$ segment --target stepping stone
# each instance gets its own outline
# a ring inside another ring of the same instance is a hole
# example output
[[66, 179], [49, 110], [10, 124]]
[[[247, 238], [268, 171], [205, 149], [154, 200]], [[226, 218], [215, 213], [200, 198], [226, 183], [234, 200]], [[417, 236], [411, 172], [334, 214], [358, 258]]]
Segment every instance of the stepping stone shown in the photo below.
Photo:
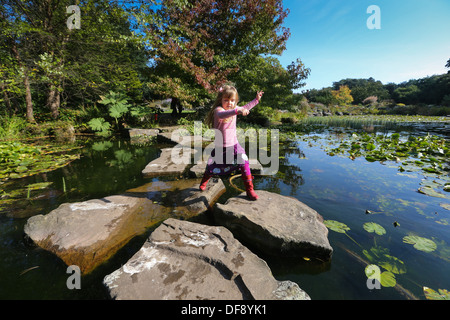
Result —
[[243, 243], [254, 246], [259, 249], [270, 254], [297, 257], [317, 258], [323, 261], [331, 259], [333, 250], [328, 241], [328, 230], [323, 222], [323, 218], [316, 211], [294, 198], [281, 195], [263, 190], [255, 190], [260, 199], [253, 201], [248, 200], [244, 192], [238, 196], [228, 199], [225, 204], [217, 203], [214, 208], [215, 222], [226, 227]]
[[160, 157], [150, 162], [142, 171], [143, 177], [148, 178], [166, 175], [179, 175], [183, 174], [186, 169], [192, 162], [191, 160], [193, 155], [197, 152], [197, 150], [188, 148], [181, 148], [176, 147], [172, 148], [165, 148], [160, 151], [162, 151]]
[[173, 219], [167, 219], [153, 232], [140, 250], [123, 266], [105, 277], [103, 282], [107, 289], [111, 298], [118, 299], [187, 300], [238, 300], [249, 299], [276, 300], [287, 299], [310, 300], [309, 296], [292, 281], [277, 281], [273, 276], [266, 262], [255, 255], [234, 238], [230, 231], [223, 227], [208, 226], [201, 224]]
[[83, 274], [89, 273], [102, 263], [106, 261], [134, 237], [143, 233], [150, 227], [170, 217], [176, 217], [187, 219], [203, 213], [209, 209], [225, 190], [223, 182], [218, 178], [208, 184], [208, 188], [202, 192], [198, 189], [198, 180], [185, 180], [164, 182], [158, 181], [150, 183], [140, 187], [128, 190], [126, 194], [113, 196], [74, 203], [66, 203], [61, 205], [56, 209], [45, 215], [37, 215], [29, 218], [24, 228], [26, 236], [38, 246], [53, 253], [59, 257], [68, 265], [77, 265]]

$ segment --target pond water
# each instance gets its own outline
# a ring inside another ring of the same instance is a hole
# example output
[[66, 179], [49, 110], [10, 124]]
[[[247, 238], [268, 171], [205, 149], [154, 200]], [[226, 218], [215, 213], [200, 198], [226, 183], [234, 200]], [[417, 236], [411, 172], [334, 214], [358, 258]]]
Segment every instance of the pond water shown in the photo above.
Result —
[[[325, 221], [337, 221], [347, 226], [345, 233], [329, 230], [329, 241], [334, 250], [332, 261], [325, 263], [306, 257], [302, 259], [276, 259], [254, 251], [266, 261], [277, 279], [294, 281], [314, 299], [425, 299], [423, 287], [450, 290], [450, 228], [449, 193], [442, 190], [442, 177], [426, 175], [421, 170], [399, 171], [399, 164], [394, 161], [368, 161], [363, 157], [350, 158], [346, 155], [330, 155], [329, 148], [345, 133], [327, 129], [305, 134], [299, 134], [280, 145], [280, 167], [276, 176], [255, 176], [255, 187], [297, 198], [321, 214]], [[24, 241], [23, 229], [28, 217], [37, 214], [46, 214], [65, 202], [83, 201], [120, 193], [158, 179], [144, 179], [140, 173], [147, 163], [158, 157], [161, 146], [155, 143], [145, 144], [132, 144], [128, 141], [114, 138], [107, 141], [84, 140], [76, 142], [84, 146], [79, 159], [60, 169], [30, 177], [14, 180], [2, 186], [6, 191], [23, 188], [29, 184], [46, 181], [53, 182], [48, 188], [31, 193], [14, 202], [0, 206], [0, 299], [105, 299], [107, 295], [102, 283], [103, 277], [120, 267], [140, 248], [152, 229], [135, 238], [105, 263], [81, 279], [82, 290], [69, 290], [66, 285], [68, 267], [53, 254], [28, 244]], [[394, 286], [385, 286], [369, 289], [365, 269], [368, 264], [376, 265], [388, 279], [395, 278]], [[417, 239], [412, 236], [430, 239], [435, 246], [427, 251], [420, 250], [406, 240]], [[446, 198], [439, 198], [417, 192], [420, 186], [434, 184], [436, 190]], [[234, 189], [228, 181], [224, 181], [228, 190], [218, 201], [224, 203], [227, 198], [241, 192]], [[366, 231], [369, 221], [385, 230], [379, 234]], [[207, 215], [194, 219], [204, 223], [213, 223]], [[407, 138], [411, 133], [402, 133], [401, 138]]]

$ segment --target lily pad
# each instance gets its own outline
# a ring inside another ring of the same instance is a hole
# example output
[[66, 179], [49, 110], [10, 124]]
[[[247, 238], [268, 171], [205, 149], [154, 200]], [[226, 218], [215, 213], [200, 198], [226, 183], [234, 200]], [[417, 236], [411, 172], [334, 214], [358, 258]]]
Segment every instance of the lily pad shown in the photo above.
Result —
[[340, 233], [345, 233], [351, 229], [345, 224], [344, 223], [333, 220], [325, 220], [324, 223], [326, 227], [333, 231]]
[[376, 265], [368, 265], [365, 269], [365, 273], [367, 277], [373, 279], [377, 279], [383, 287], [393, 287], [396, 285], [396, 281], [395, 276], [392, 272], [387, 271], [380, 273], [380, 268]]
[[421, 237], [419, 236], [406, 236], [402, 239], [404, 243], [413, 244], [415, 249], [426, 252], [431, 252], [435, 250], [436, 250], [437, 246], [435, 242], [430, 239]]
[[433, 188], [426, 186], [418, 189], [418, 192], [429, 196], [441, 198], [446, 198], [446, 196], [436, 191]]
[[384, 271], [386, 272], [381, 273], [380, 278], [381, 285], [384, 287], [393, 287], [396, 285], [396, 281], [395, 276], [394, 274], [388, 271]]
[[393, 256], [389, 255], [384, 255], [382, 259], [379, 263], [381, 267], [382, 267], [388, 271], [393, 273], [396, 274], [402, 274], [406, 273], [406, 267], [403, 261]]
[[450, 210], [450, 204], [448, 203], [440, 203], [440, 206], [445, 209], [448, 210]]
[[46, 188], [50, 185], [54, 183], [52, 182], [43, 182], [39, 183], [29, 184], [29, 185], [25, 187], [31, 190], [45, 189]]
[[380, 225], [376, 223], [372, 222], [366, 222], [368, 223], [364, 223], [363, 227], [367, 232], [372, 233], [374, 232], [379, 235], [383, 235], [386, 234], [386, 230]]
[[438, 289], [438, 292], [430, 288], [424, 286], [423, 289], [426, 299], [431, 300], [450, 300], [450, 293], [448, 290], [444, 289]]
[[364, 256], [372, 263], [375, 263], [390, 272], [397, 274], [401, 274], [406, 273], [406, 267], [403, 261], [391, 255], [390, 254], [388, 249], [380, 246], [375, 246], [368, 250], [364, 249], [363, 252]]

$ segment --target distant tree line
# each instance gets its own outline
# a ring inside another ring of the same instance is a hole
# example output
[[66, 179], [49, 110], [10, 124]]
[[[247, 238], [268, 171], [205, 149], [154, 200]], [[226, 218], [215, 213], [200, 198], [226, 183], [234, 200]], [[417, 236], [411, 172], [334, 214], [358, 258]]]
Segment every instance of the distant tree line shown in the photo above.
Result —
[[[327, 105], [333, 105], [340, 104], [344, 105], [353, 104], [363, 104], [376, 102], [397, 103], [401, 103], [407, 105], [416, 105], [420, 104], [450, 106], [450, 71], [445, 74], [431, 76], [419, 79], [411, 80], [397, 84], [393, 83], [384, 84], [380, 81], [376, 81], [374, 78], [362, 79], [344, 79], [333, 83], [333, 86], [325, 88], [319, 90], [315, 89], [307, 91], [305, 95], [308, 101], [320, 103]], [[450, 58], [447, 62], [446, 67], [450, 69]]]

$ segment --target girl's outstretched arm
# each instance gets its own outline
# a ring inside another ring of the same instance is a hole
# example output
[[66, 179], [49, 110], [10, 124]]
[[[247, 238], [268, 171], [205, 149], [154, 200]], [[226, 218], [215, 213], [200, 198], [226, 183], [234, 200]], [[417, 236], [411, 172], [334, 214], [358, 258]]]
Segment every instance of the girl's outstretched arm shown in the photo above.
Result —
[[244, 108], [250, 111], [250, 110], [258, 104], [261, 99], [261, 98], [264, 93], [263, 91], [259, 91], [257, 94], [255, 99], [249, 103], [242, 107]]
[[220, 107], [218, 107], [215, 112], [216, 112], [216, 115], [219, 119], [223, 119], [236, 115], [238, 110], [237, 108], [235, 109], [226, 110]]

